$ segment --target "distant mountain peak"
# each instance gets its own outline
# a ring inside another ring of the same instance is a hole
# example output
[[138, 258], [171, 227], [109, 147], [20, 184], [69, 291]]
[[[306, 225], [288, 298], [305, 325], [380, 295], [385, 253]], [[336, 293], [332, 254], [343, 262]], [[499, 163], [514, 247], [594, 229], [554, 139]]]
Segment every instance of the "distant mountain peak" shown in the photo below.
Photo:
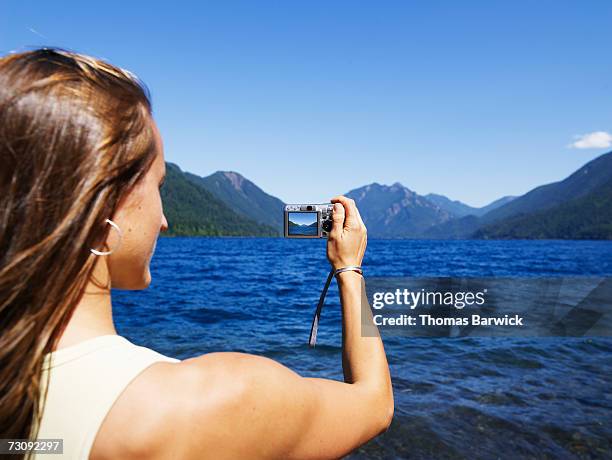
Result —
[[[262, 224], [242, 214], [218, 198], [201, 184], [200, 177], [188, 172], [183, 172], [176, 163], [167, 162], [166, 184], [161, 193], [164, 204], [164, 211], [168, 219], [169, 227], [168, 234], [174, 236], [193, 236], [197, 235], [206, 236], [277, 236], [279, 233], [277, 228], [267, 222]], [[226, 180], [227, 189], [231, 187]]]
[[395, 191], [398, 189], [406, 189], [411, 191], [410, 189], [399, 182], [397, 181], [390, 185], [382, 184], [375, 182], [359, 188], [359, 189], [363, 189], [368, 191], [372, 189], [388, 191]]
[[235, 171], [227, 170], [219, 170], [208, 176], [204, 177], [188, 174], [190, 179], [201, 185], [233, 210], [259, 223], [272, 226], [282, 231], [283, 227], [283, 202], [274, 196], [268, 194], [247, 178]]
[[414, 237], [430, 226], [440, 223], [449, 219], [450, 215], [423, 197], [398, 182], [388, 185], [374, 183], [349, 191], [346, 196], [354, 199], [359, 207], [361, 215], [372, 235], [379, 237]]
[[242, 192], [244, 183], [249, 181], [245, 177], [238, 173], [234, 171], [219, 171], [216, 173], [225, 177], [229, 182], [235, 190]]

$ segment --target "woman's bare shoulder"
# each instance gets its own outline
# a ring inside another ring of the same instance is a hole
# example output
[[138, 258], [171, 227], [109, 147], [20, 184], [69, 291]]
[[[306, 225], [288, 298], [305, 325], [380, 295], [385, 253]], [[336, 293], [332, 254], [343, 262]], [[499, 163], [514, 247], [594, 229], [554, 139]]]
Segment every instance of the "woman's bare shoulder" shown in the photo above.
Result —
[[333, 380], [303, 377], [280, 363], [266, 357], [242, 353], [226, 352], [206, 354], [177, 363], [161, 362], [152, 365], [131, 382], [110, 411], [98, 434], [90, 459], [190, 459], [281, 458], [340, 458], [388, 428], [393, 413], [386, 398], [381, 398], [378, 390], [367, 385], [353, 384]]
[[[189, 454], [181, 455], [181, 446], [172, 444], [185, 436], [184, 429], [192, 423], [205, 424], [209, 420], [211, 437], [216, 436], [216, 431], [226, 423], [232, 424], [231, 418], [240, 412], [243, 398], [254, 381], [270, 375], [270, 369], [284, 366], [266, 357], [237, 352], [215, 352], [184, 360], [177, 363], [162, 362], [154, 363], [138, 375], [125, 389], [112, 407], [99, 430], [91, 450], [90, 459], [95, 460], [122, 458], [189, 458]], [[206, 429], [198, 429], [197, 434], [205, 443]]]

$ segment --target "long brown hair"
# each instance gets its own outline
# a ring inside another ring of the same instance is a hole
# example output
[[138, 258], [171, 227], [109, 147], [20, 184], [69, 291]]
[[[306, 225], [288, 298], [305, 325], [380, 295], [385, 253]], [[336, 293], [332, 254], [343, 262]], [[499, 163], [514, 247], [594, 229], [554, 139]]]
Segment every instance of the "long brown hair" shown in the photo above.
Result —
[[111, 227], [105, 223], [153, 164], [156, 150], [152, 124], [150, 96], [146, 86], [131, 73], [98, 59], [57, 48], [44, 48], [0, 57], [0, 408], [0, 438], [34, 438], [45, 406], [40, 404], [42, 377], [44, 354], [53, 350], [84, 292], [97, 260], [88, 248], [102, 249]]

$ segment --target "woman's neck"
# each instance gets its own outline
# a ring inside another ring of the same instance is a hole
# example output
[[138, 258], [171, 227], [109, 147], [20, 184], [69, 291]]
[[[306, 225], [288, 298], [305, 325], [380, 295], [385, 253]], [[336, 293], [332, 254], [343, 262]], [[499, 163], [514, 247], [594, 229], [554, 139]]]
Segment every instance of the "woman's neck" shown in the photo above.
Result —
[[88, 339], [102, 335], [113, 334], [117, 334], [113, 320], [109, 273], [106, 263], [97, 263], [93, 273], [93, 281], [90, 280], [81, 299], [62, 334], [60, 340], [55, 349], [56, 350], [74, 345]]

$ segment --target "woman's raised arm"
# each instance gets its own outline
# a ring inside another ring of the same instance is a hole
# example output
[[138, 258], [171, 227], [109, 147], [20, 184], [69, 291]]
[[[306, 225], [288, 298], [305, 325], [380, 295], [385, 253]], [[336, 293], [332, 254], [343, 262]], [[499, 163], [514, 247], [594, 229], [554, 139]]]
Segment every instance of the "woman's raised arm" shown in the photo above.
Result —
[[[136, 428], [137, 419], [132, 423], [125, 419], [126, 430], [132, 433], [132, 444], [141, 457], [154, 458], [199, 459], [205, 458], [224, 459], [248, 458], [317, 459], [342, 457], [387, 429], [393, 417], [393, 391], [383, 344], [376, 328], [374, 336], [361, 336], [361, 302], [366, 301], [363, 278], [357, 272], [347, 271], [337, 275], [343, 314], [343, 358], [344, 382], [326, 379], [303, 377], [272, 359], [243, 353], [212, 353], [175, 364], [160, 364], [148, 374], [149, 387], [142, 386], [140, 390], [150, 394], [140, 398], [143, 402], [157, 399], [160, 403], [132, 416], [148, 420]], [[361, 264], [367, 241], [366, 230], [353, 200], [341, 196], [334, 199], [333, 227], [328, 242], [327, 255], [334, 268]]]

